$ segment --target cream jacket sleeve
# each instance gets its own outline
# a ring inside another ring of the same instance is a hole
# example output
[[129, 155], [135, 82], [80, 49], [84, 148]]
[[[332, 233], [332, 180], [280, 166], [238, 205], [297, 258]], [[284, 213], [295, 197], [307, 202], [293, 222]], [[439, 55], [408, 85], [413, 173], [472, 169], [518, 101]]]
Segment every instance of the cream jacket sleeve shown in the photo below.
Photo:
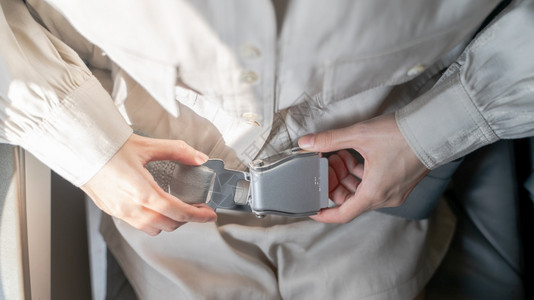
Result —
[[412, 148], [426, 167], [431, 169], [465, 155], [485, 145], [501, 139], [519, 138], [534, 135], [534, 1], [514, 1], [482, 32], [478, 35], [454, 64], [446, 71], [444, 75], [431, 90], [396, 113], [397, 122], [403, 134]]
[[23, 2], [16, 0], [0, 0], [0, 141], [22, 146], [60, 175], [78, 186], [83, 185], [111, 158], [125, 142], [132, 132], [114, 105], [111, 98], [75, 52], [52, 35], [32, 18]]

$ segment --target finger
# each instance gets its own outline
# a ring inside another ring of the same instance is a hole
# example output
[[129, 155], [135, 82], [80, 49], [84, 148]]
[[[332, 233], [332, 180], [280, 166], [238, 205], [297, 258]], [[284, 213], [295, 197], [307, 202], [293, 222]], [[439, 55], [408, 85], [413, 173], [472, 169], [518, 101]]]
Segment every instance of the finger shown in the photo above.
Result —
[[350, 127], [345, 128], [325, 131], [320, 133], [312, 134], [301, 137], [298, 141], [299, 147], [303, 149], [311, 151], [324, 152], [336, 151], [341, 149], [352, 148], [353, 140], [354, 136], [350, 131]]
[[334, 170], [338, 179], [341, 179], [347, 176], [349, 173], [344, 161], [341, 159], [339, 155], [335, 154], [332, 154], [328, 159], [329, 164]]
[[329, 193], [329, 196], [332, 201], [337, 205], [341, 205], [348, 199], [352, 196], [353, 196], [353, 193], [344, 186], [342, 185], [338, 185], [334, 190]]
[[[152, 216], [149, 219], [151, 223], [152, 226], [162, 231], [169, 232], [171, 232], [177, 229], [181, 226], [185, 224], [185, 222], [179, 222], [172, 219], [161, 214], [151, 211]], [[145, 210], [149, 211], [149, 208]]]
[[322, 210], [316, 215], [310, 217], [318, 222], [327, 223], [346, 223], [352, 220], [356, 217], [362, 213], [366, 211], [365, 207], [353, 207], [350, 204], [354, 203], [353, 198], [350, 198], [342, 205], [336, 207], [328, 208]]
[[158, 187], [157, 186], [158, 191], [157, 194], [151, 197], [144, 206], [153, 210], [175, 221], [182, 222], [202, 222], [200, 223], [216, 221], [217, 217], [215, 211], [208, 206], [195, 206], [188, 204], [173, 196], [165, 192]]
[[178, 161], [185, 164], [194, 165], [200, 165], [208, 160], [208, 156], [190, 146], [186, 142], [179, 140], [171, 140], [155, 139], [151, 139], [150, 149], [150, 155], [149, 160], [173, 160]]
[[178, 222], [152, 210], [142, 206], [136, 205], [132, 205], [127, 212], [123, 211], [123, 213], [115, 214], [115, 216], [123, 220], [129, 224], [133, 227], [146, 233], [150, 235], [156, 235], [163, 231], [171, 232], [175, 230], [185, 223], [181, 222]]
[[206, 204], [202, 203], [195, 203], [193, 204], [189, 204], [192, 206], [200, 208], [207, 208], [211, 210], [214, 210]]
[[341, 180], [341, 184], [349, 191], [352, 193], [355, 193], [358, 187], [361, 182], [361, 180], [355, 177], [351, 174], [347, 174], [349, 175], [347, 176]]
[[157, 230], [162, 231], [171, 232], [175, 230], [185, 223], [176, 221], [159, 213], [145, 207], [142, 207], [141, 216], [134, 219], [139, 223], [148, 225], [148, 226]]
[[339, 181], [337, 177], [336, 173], [333, 168], [329, 166], [329, 179], [328, 177], [329, 183], [329, 192], [333, 191], [339, 184]]
[[139, 219], [125, 218], [120, 218], [119, 216], [120, 219], [128, 224], [134, 228], [143, 232], [151, 236], [155, 236], [159, 234], [162, 230], [148, 223], [143, 223], [138, 220]]
[[358, 163], [351, 171], [351, 173], [355, 176], [360, 179], [363, 179], [364, 175], [364, 173], [365, 167], [363, 163]]
[[362, 198], [361, 194], [363, 193], [359, 189], [357, 192], [349, 196], [345, 196], [345, 201], [339, 206], [331, 208], [324, 209], [320, 211], [320, 213], [313, 217], [314, 220], [325, 223], [345, 223], [350, 221], [361, 214], [371, 209], [370, 202]]
[[358, 162], [354, 156], [349, 152], [346, 150], [342, 150], [338, 152], [338, 156], [342, 159], [348, 171], [349, 172], [360, 179], [363, 178], [363, 164]]
[[344, 206], [336, 206], [338, 207], [327, 208], [320, 211], [317, 215], [311, 216], [312, 219], [319, 222], [326, 223], [347, 223], [343, 220], [345, 219], [343, 212], [342, 214], [342, 207]]
[[149, 226], [141, 227], [137, 227], [133, 226], [137, 229], [144, 232], [149, 235], [153, 236], [157, 236], [160, 232], [161, 234], [161, 230], [154, 227]]
[[[349, 172], [346, 162], [339, 155], [335, 154], [329, 157], [329, 161], [330, 167], [334, 170], [336, 178], [336, 186], [330, 186], [330, 191], [338, 185], [341, 184], [351, 193], [354, 193], [360, 182], [359, 178], [354, 177], [354, 175]], [[346, 154], [350, 155], [348, 152], [344, 151]], [[351, 163], [353, 164], [356, 163], [355, 160]]]

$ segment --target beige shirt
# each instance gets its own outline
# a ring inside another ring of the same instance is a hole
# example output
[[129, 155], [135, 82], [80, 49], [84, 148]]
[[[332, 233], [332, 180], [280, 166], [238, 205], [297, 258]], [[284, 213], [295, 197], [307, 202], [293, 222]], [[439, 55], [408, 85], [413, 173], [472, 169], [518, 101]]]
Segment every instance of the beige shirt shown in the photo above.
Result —
[[[0, 21], [0, 141], [21, 145], [75, 185], [82, 185], [94, 175], [121, 146], [133, 131], [128, 125], [128, 112], [116, 109], [129, 91], [120, 74], [127, 74], [174, 116], [194, 113], [206, 119], [218, 130], [226, 146], [232, 148], [243, 163], [250, 161], [259, 151], [281, 112], [288, 126], [288, 134], [293, 142], [302, 134], [348, 125], [383, 113], [396, 111], [397, 121], [409, 144], [427, 168], [434, 168], [501, 138], [512, 138], [532, 135], [534, 131], [534, 61], [530, 58], [534, 50], [534, 1], [515, 1], [477, 38], [464, 50], [464, 46], [499, 1], [476, 0], [440, 1], [409, 0], [403, 1], [326, 1], [294, 0], [278, 11], [278, 21], [271, 1], [177, 1], [107, 0], [77, 1], [67, 0], [27, 1], [48, 31], [36, 23], [21, 0], [1, 0]], [[113, 79], [112, 93], [115, 107], [109, 94], [94, 77], [86, 64], [95, 72]], [[388, 97], [401, 83], [413, 83], [403, 96]], [[192, 141], [198, 138], [196, 129], [184, 128], [185, 136]], [[434, 87], [431, 79], [448, 67], [445, 75]]]

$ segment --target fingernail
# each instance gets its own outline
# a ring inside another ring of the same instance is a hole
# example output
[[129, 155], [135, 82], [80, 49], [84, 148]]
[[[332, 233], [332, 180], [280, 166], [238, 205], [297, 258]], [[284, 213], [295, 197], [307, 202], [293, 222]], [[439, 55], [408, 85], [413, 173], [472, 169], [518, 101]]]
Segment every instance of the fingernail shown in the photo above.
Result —
[[205, 163], [209, 158], [207, 155], [201, 152], [197, 152], [196, 157], [196, 161], [201, 164]]
[[298, 141], [299, 147], [303, 149], [309, 149], [313, 148], [314, 144], [315, 136], [313, 135], [307, 135], [303, 137], [301, 137]]

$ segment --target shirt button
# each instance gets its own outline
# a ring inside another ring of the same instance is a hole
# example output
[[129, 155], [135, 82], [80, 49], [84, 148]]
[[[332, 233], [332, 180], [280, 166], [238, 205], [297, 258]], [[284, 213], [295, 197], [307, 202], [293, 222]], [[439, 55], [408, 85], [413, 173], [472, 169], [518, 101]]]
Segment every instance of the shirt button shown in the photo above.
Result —
[[241, 73], [240, 80], [241, 82], [251, 84], [256, 82], [259, 78], [258, 74], [252, 71], [245, 71]]
[[243, 119], [249, 124], [257, 126], [261, 126], [260, 125], [257, 121], [259, 119], [259, 115], [255, 113], [251, 112], [247, 112], [242, 114]]
[[421, 64], [419, 65], [414, 66], [407, 71], [407, 75], [410, 76], [414, 76], [418, 75], [424, 71], [426, 66]]
[[241, 45], [240, 52], [241, 50], [241, 55], [245, 58], [252, 59], [260, 57], [261, 53], [259, 49], [256, 47], [252, 45], [247, 44], [242, 46]]

